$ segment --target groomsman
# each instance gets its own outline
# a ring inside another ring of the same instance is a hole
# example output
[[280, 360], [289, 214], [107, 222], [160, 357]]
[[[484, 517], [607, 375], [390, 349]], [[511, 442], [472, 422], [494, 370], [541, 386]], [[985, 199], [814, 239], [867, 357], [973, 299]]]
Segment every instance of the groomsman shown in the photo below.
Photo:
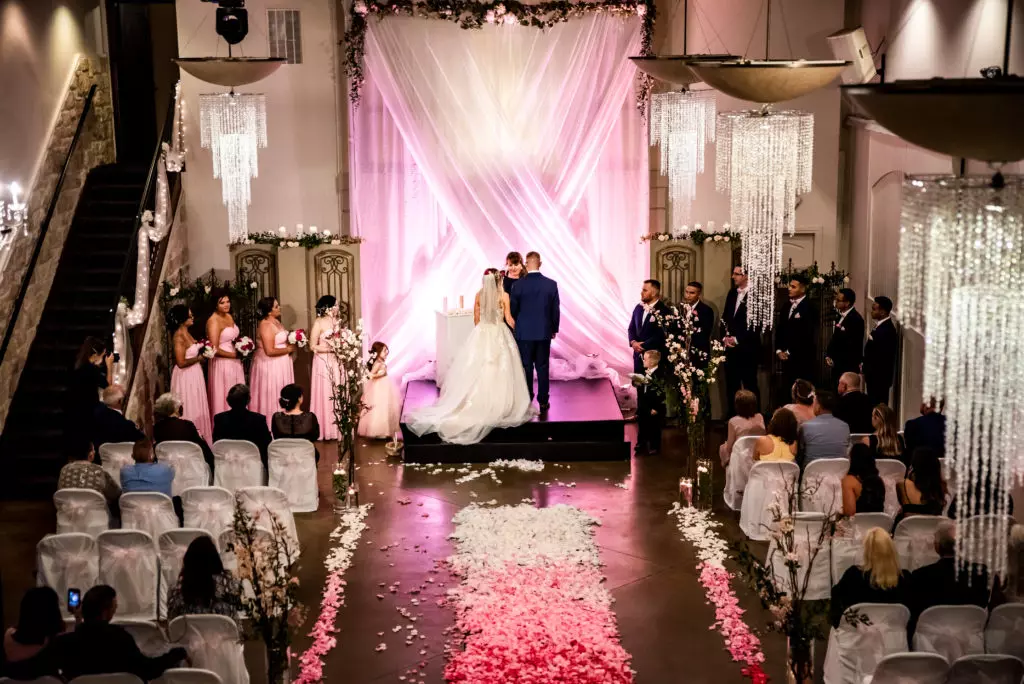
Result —
[[833, 335], [827, 347], [825, 361], [832, 373], [832, 389], [837, 386], [842, 375], [848, 372], [859, 372], [862, 359], [865, 323], [859, 312], [855, 309], [856, 295], [852, 289], [842, 288], [836, 293], [834, 304], [840, 315], [834, 326]]
[[695, 281], [688, 283], [684, 291], [684, 313], [696, 319], [696, 329], [692, 335], [690, 345], [691, 351], [696, 350], [702, 352], [691, 359], [696, 366], [706, 366], [710, 355], [710, 346], [714, 325], [714, 310], [701, 300], [703, 288], [702, 283]]
[[814, 383], [816, 355], [814, 348], [814, 339], [817, 322], [817, 313], [806, 296], [808, 282], [804, 276], [798, 274], [792, 277], [788, 285], [790, 306], [780, 312], [780, 319], [776, 331], [776, 356], [781, 362], [783, 380], [785, 384], [783, 396], [789, 397], [790, 388], [798, 378]]
[[635, 307], [628, 328], [628, 339], [633, 352], [634, 372], [640, 374], [644, 372], [643, 353], [649, 350], [663, 351], [665, 342], [664, 334], [655, 318], [655, 312], [665, 316], [670, 310], [660, 299], [660, 282], [653, 279], [644, 281], [641, 292], [641, 303]]
[[879, 296], [874, 299], [871, 312], [872, 319], [876, 321], [874, 329], [869, 336], [865, 347], [862, 367], [867, 387], [866, 392], [875, 404], [888, 404], [890, 392], [894, 378], [898, 344], [898, 333], [890, 316], [893, 304], [889, 297]]
[[733, 288], [728, 293], [721, 319], [726, 359], [726, 381], [728, 412], [730, 416], [734, 414], [734, 399], [737, 391], [744, 389], [754, 392], [760, 406], [757, 374], [761, 343], [761, 332], [747, 326], [747, 297], [748, 277], [742, 266], [735, 266], [732, 273]]

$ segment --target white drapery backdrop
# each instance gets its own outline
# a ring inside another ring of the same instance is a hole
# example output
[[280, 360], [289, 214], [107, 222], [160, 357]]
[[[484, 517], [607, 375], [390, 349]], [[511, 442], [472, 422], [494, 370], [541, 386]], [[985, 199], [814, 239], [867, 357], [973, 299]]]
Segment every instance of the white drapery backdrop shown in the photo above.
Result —
[[469, 308], [487, 266], [502, 268], [507, 251], [539, 251], [545, 274], [559, 282], [562, 327], [554, 346], [554, 355], [573, 360], [592, 353], [621, 371], [632, 367], [625, 329], [646, 273], [646, 253], [638, 239], [648, 225], [648, 165], [646, 128], [635, 106], [633, 66], [626, 57], [638, 53], [641, 21], [597, 13], [545, 30], [506, 24], [467, 31], [448, 21], [399, 17], [371, 21], [366, 34], [365, 81], [359, 106], [351, 113], [351, 204], [353, 232], [366, 238], [361, 248], [363, 319], [370, 338], [389, 343], [391, 373], [398, 376], [434, 357], [434, 315], [446, 295], [452, 308], [463, 293]]

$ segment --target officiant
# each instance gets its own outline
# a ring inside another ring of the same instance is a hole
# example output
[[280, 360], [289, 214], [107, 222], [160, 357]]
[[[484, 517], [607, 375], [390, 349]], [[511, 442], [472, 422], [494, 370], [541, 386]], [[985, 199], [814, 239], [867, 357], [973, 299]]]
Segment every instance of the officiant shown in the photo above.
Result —
[[634, 309], [628, 328], [628, 340], [633, 351], [634, 373], [644, 373], [643, 352], [650, 350], [660, 351], [661, 356], [665, 356], [665, 343], [664, 334], [654, 314], [666, 315], [669, 311], [668, 307], [660, 300], [661, 285], [658, 280], [650, 279], [644, 282], [641, 291], [641, 302]]

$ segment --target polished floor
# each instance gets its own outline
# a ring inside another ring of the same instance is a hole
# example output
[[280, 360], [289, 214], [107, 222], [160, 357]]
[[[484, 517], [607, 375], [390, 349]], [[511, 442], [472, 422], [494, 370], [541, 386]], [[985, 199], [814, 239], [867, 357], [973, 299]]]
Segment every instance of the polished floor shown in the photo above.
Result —
[[[382, 442], [358, 444], [358, 477], [362, 501], [375, 504], [353, 563], [347, 574], [347, 604], [339, 611], [337, 646], [326, 659], [326, 680], [350, 683], [443, 681], [445, 631], [452, 623], [452, 612], [437, 603], [452, 582], [442, 563], [453, 550], [446, 538], [452, 530], [451, 516], [470, 502], [495, 500], [500, 504], [515, 504], [530, 496], [541, 506], [564, 503], [581, 507], [602, 521], [596, 535], [624, 646], [632, 655], [638, 684], [743, 682], [739, 664], [731, 661], [718, 633], [708, 629], [714, 620], [713, 608], [707, 605], [695, 572], [696, 559], [690, 547], [681, 540], [668, 511], [675, 497], [678, 479], [685, 471], [685, 440], [682, 434], [669, 435], [663, 455], [620, 462], [549, 464], [541, 473], [503, 472], [500, 485], [485, 477], [457, 485], [454, 472], [434, 475], [421, 466], [404, 466], [399, 459], [386, 457]], [[0, 533], [6, 625], [15, 618], [19, 593], [31, 585], [35, 542], [52, 527], [53, 514], [49, 504], [5, 502], [0, 507]], [[299, 572], [309, 625], [316, 618], [325, 571], [323, 564], [335, 518], [331, 509], [329, 473], [334, 454], [333, 445], [321, 446], [321, 499], [318, 513], [296, 516], [303, 550]], [[776, 681], [784, 681], [785, 640], [775, 634], [763, 634], [767, 673]], [[397, 610], [403, 609], [418, 617], [415, 628], [427, 637], [410, 646], [392, 629], [406, 623]], [[748, 591], [737, 588], [750, 625], [762, 633], [764, 613]], [[723, 510], [724, 534], [738, 536], [735, 515]], [[302, 652], [309, 640], [300, 635], [292, 652]], [[388, 644], [385, 652], [373, 650], [381, 642]], [[524, 446], [521, 457], [530, 458], [529, 447]], [[254, 672], [254, 684], [265, 679]]]

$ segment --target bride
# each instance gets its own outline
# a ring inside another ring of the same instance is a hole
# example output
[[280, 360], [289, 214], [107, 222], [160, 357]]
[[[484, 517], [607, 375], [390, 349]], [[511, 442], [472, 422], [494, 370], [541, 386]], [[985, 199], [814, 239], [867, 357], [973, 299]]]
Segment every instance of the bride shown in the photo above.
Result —
[[472, 444], [481, 441], [492, 429], [514, 427], [529, 421], [535, 414], [526, 384], [524, 371], [517, 345], [509, 329], [515, 326], [509, 308], [509, 295], [502, 289], [501, 274], [492, 268], [485, 271], [481, 288], [476, 295], [474, 310], [475, 327], [453, 360], [436, 403], [412, 412], [407, 421], [407, 427], [417, 435], [436, 433], [445, 442], [456, 444]]

